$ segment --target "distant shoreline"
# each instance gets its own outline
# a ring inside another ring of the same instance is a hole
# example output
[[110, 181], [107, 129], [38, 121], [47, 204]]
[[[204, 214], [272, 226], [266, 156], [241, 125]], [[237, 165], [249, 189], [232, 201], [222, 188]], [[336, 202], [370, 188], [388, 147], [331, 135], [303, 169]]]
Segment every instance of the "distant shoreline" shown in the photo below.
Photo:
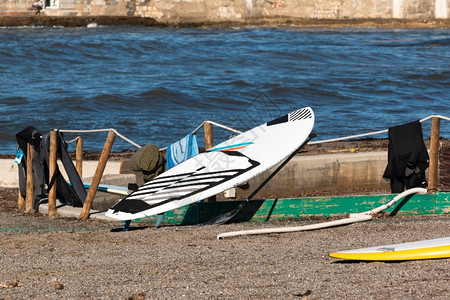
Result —
[[40, 16], [0, 16], [0, 27], [19, 27], [23, 26], [50, 27], [58, 26], [67, 27], [85, 27], [90, 24], [94, 23], [104, 26], [124, 25], [139, 26], [186, 28], [193, 27], [224, 27], [247, 26], [290, 26], [310, 28], [344, 28], [346, 27], [359, 28], [369, 27], [380, 28], [450, 28], [450, 20], [446, 19], [423, 20], [403, 19], [307, 19], [281, 18], [262, 18], [239, 22], [234, 21], [222, 22], [199, 21], [191, 22], [176, 21], [168, 23], [163, 22], [159, 22], [151, 18], [135, 17], [113, 16], [68, 17]]

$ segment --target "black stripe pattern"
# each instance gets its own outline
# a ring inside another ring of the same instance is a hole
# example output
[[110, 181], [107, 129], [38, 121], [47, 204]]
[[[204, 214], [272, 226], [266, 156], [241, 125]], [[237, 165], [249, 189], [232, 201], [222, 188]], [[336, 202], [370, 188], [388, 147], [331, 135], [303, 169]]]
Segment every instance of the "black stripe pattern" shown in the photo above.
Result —
[[311, 110], [307, 108], [303, 108], [303, 109], [298, 110], [289, 114], [289, 119], [290, 121], [294, 121], [308, 119], [312, 118], [312, 114]]
[[[239, 168], [227, 169], [219, 171], [208, 172], [205, 167], [201, 167], [193, 172], [168, 176], [160, 175], [120, 201], [113, 206], [114, 213], [119, 212], [136, 213], [163, 205], [170, 202], [181, 200], [199, 193], [236, 177], [254, 168], [261, 163], [250, 159], [242, 153], [235, 151], [220, 152], [228, 156], [238, 156], [243, 159], [248, 163], [240, 165], [247, 165], [247, 168]], [[199, 198], [197, 201], [203, 200]]]

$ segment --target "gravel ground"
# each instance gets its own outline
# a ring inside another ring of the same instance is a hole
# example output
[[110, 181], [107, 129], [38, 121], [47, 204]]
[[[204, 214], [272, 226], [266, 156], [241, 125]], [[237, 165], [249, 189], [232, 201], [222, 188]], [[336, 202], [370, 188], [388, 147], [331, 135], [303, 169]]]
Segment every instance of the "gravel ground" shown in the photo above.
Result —
[[[311, 224], [322, 220], [258, 223], [246, 223], [215, 226], [168, 226], [157, 229], [152, 227], [131, 227], [128, 232], [120, 232], [120, 225], [92, 220], [85, 222], [74, 219], [50, 218], [38, 214], [26, 215], [16, 210], [17, 190], [0, 190], [0, 299], [237, 299], [447, 299], [450, 292], [450, 259], [414, 261], [390, 263], [376, 262], [352, 262], [330, 258], [328, 253], [343, 250], [450, 236], [450, 214], [439, 216], [407, 216], [385, 217], [373, 221], [315, 231], [231, 238], [219, 241], [215, 238], [218, 234], [230, 231]], [[309, 146], [301, 151], [303, 155], [333, 152], [343, 152], [353, 149], [360, 151], [386, 150], [387, 140], [365, 140]], [[131, 155], [130, 151], [112, 154], [112, 159], [124, 159]], [[99, 153], [85, 153], [88, 159], [96, 159]]]
[[449, 236], [450, 215], [411, 217], [389, 217], [367, 222], [315, 231], [231, 238], [224, 240], [216, 240], [217, 234], [229, 231], [308, 224], [319, 221], [305, 221], [262, 223], [247, 223], [213, 226], [168, 226], [157, 229], [152, 227], [133, 227], [127, 232], [121, 232], [116, 224], [90, 220], [84, 222], [73, 219], [50, 218], [39, 215], [30, 216], [19, 212], [14, 208], [17, 194], [13, 191], [0, 191], [0, 299], [270, 299], [448, 299], [450, 284], [450, 259], [413, 261], [392, 263], [374, 262], [368, 263], [337, 260], [328, 256], [332, 252], [342, 250]]

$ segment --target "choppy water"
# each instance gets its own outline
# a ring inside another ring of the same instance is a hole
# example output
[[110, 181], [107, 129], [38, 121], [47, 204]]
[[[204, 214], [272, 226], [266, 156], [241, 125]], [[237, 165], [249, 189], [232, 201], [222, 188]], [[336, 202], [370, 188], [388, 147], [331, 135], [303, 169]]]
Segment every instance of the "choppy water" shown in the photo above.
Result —
[[[54, 128], [65, 129], [83, 129], [114, 128], [138, 144], [156, 144], [162, 148], [182, 137], [206, 119], [212, 120], [237, 129], [244, 130], [301, 107], [310, 105], [316, 113], [316, 140], [320, 140], [379, 130], [436, 114], [450, 116], [450, 29], [403, 30], [365, 29], [238, 28], [232, 29], [167, 29], [143, 27], [112, 26], [92, 28], [0, 28], [0, 153], [9, 154], [15, 152], [15, 134], [27, 126], [33, 126], [44, 133]], [[85, 135], [85, 150], [101, 150], [107, 133]], [[120, 150], [135, 147], [117, 138], [113, 150]], [[450, 137], [450, 124], [444, 120], [441, 124], [441, 135]], [[215, 143], [227, 137], [227, 132], [215, 129]], [[424, 124], [424, 135], [429, 137], [429, 122]]]

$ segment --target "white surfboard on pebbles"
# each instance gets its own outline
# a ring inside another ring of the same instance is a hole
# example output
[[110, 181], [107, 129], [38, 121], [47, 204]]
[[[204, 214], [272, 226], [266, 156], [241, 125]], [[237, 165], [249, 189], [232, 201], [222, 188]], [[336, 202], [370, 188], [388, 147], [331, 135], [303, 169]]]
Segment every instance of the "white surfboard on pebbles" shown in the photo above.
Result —
[[187, 160], [158, 176], [118, 202], [106, 212], [106, 216], [125, 221], [136, 219], [159, 214], [208, 198], [245, 182], [253, 178], [284, 160], [303, 145], [307, 140], [313, 128], [315, 119], [314, 114], [311, 108], [307, 107], [295, 111], [245, 132]]

